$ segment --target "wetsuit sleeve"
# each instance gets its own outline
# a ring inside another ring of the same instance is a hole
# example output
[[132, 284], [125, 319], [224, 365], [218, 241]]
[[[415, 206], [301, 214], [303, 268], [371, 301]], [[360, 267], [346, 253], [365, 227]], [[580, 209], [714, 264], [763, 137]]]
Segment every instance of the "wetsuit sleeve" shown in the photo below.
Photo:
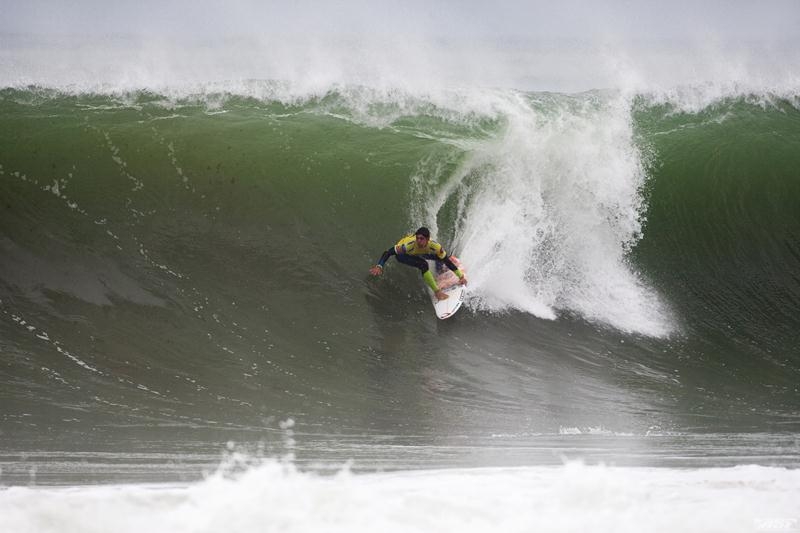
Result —
[[458, 278], [462, 278], [463, 274], [457, 266], [452, 262], [451, 258], [448, 254], [443, 260], [443, 261], [448, 268], [455, 273]]
[[392, 246], [384, 252], [379, 260], [378, 259], [377, 265], [381, 267], [385, 266], [385, 262], [392, 256], [396, 254], [394, 246]]

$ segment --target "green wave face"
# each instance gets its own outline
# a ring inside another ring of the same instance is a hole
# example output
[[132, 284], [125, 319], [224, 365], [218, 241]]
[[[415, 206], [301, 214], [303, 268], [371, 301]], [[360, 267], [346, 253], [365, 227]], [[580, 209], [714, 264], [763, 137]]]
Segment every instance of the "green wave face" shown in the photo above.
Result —
[[800, 190], [797, 168], [800, 161], [800, 117], [795, 102], [783, 100], [764, 106], [742, 98], [724, 100], [697, 113], [680, 113], [668, 106], [640, 107], [635, 114], [641, 137], [654, 155], [646, 192], [648, 200], [648, 220], [643, 239], [634, 254], [676, 306], [680, 306], [686, 325], [709, 334], [741, 337], [741, 341], [792, 357], [794, 353], [800, 296], [796, 267], [800, 251], [800, 212], [795, 206]]
[[[11, 409], [26, 411], [59, 436], [73, 430], [63, 420], [77, 417], [100, 435], [116, 424], [157, 435], [164, 427], [250, 432], [291, 414], [309, 430], [353, 432], [460, 432], [516, 429], [558, 432], [559, 427], [599, 426], [642, 432], [650, 428], [796, 427], [800, 282], [800, 114], [796, 100], [738, 95], [689, 110], [674, 102], [602, 92], [568, 95], [492, 90], [457, 91], [417, 96], [347, 86], [314, 98], [282, 98], [268, 86], [258, 98], [221, 92], [177, 97], [151, 93], [73, 94], [36, 88], [0, 91], [0, 347], [7, 356], [0, 399]], [[389, 245], [421, 224], [466, 263], [471, 293], [463, 311], [448, 323], [436, 323], [417, 273], [391, 261], [382, 279], [368, 279], [367, 270]], [[25, 436], [23, 419], [13, 429]]]

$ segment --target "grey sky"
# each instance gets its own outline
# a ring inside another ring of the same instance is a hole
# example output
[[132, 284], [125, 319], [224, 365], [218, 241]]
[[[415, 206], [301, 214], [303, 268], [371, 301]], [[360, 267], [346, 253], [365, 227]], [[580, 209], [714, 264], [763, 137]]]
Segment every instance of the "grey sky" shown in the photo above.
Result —
[[103, 0], [46, 1], [42, 0], [0, 0], [0, 85], [89, 85], [99, 83], [127, 87], [244, 79], [280, 79], [314, 90], [341, 83], [411, 88], [431, 86], [471, 85], [573, 91], [604, 87], [664, 87], [711, 82], [745, 85], [797, 87], [800, 83], [800, 0], [620, 1], [593, 2], [572, 0], [483, 2], [446, 0], [287, 2], [240, 0], [217, 2], [202, 0], [141, 0], [126, 2]]
[[733, 1], [618, 1], [608, 2], [574, 1], [501, 1], [497, 2], [412, 0], [400, 1], [316, 1], [280, 2], [237, 0], [223, 2], [142, 0], [126, 2], [101, 0], [52, 1], [36, 0], [0, 0], [0, 32], [12, 33], [104, 35], [110, 34], [155, 35], [167, 38], [202, 38], [217, 36], [255, 35], [269, 33], [355, 36], [396, 34], [432, 38], [462, 38], [473, 36], [483, 39], [499, 38], [590, 41], [595, 39], [644, 40], [697, 40], [709, 36], [724, 40], [742, 39], [767, 41], [800, 39], [800, 0]]

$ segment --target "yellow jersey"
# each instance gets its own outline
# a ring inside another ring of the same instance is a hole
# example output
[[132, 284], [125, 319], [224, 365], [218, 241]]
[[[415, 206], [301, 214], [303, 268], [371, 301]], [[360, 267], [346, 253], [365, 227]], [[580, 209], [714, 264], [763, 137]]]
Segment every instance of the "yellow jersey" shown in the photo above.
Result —
[[395, 253], [399, 255], [404, 254], [419, 256], [433, 256], [431, 259], [435, 258], [440, 260], [444, 260], [448, 256], [441, 244], [430, 239], [425, 247], [419, 247], [416, 241], [416, 236], [412, 234], [404, 237], [397, 242], [395, 246]]

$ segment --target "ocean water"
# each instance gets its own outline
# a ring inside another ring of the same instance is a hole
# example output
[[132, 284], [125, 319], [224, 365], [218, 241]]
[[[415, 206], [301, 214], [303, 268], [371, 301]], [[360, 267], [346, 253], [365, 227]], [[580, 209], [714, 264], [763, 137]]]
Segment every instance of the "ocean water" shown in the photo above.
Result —
[[[0, 113], [0, 506], [8, 531], [354, 531], [529, 530], [566, 531], [797, 531], [800, 526], [800, 275], [800, 99], [793, 83], [677, 84], [671, 88], [630, 85], [573, 91], [546, 91], [450, 79], [431, 84], [341, 79], [195, 79], [181, 84], [67, 78], [54, 60], [54, 75], [26, 72], [6, 54]], [[367, 270], [390, 244], [422, 224], [469, 268], [469, 293], [464, 308], [450, 321], [436, 321], [417, 272], [390, 260], [382, 278], [370, 278]]]

